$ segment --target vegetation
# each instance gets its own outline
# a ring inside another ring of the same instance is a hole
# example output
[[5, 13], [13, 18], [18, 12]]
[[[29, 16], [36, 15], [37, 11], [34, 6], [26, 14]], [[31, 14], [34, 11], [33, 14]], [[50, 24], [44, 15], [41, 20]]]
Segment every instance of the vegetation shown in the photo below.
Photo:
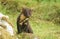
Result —
[[[14, 24], [14, 28], [17, 33], [16, 26], [16, 21], [17, 17], [21, 12], [21, 8], [26, 6], [33, 9], [31, 18], [30, 19], [30, 23], [32, 28], [34, 32], [34, 35], [32, 36], [37, 36], [41, 39], [60, 39], [60, 0], [0, 0], [0, 12], [2, 12], [4, 14], [8, 15], [10, 17], [10, 21]], [[18, 35], [18, 37], [22, 39], [23, 35]], [[27, 36], [26, 39], [28, 38]]]

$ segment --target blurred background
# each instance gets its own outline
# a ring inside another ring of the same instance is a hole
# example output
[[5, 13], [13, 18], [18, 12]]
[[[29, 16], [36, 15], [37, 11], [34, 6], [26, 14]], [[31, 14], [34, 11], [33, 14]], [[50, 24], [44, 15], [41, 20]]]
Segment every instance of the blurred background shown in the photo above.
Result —
[[35, 35], [39, 36], [40, 39], [60, 39], [60, 0], [0, 0], [0, 12], [2, 12], [4, 14], [9, 16], [10, 18], [10, 20], [14, 26], [14, 30], [17, 31], [16, 28], [16, 21], [18, 16], [21, 12], [21, 8], [25, 6], [29, 7], [29, 8], [33, 9], [31, 18], [30, 19], [30, 24], [33, 30], [34, 34]]

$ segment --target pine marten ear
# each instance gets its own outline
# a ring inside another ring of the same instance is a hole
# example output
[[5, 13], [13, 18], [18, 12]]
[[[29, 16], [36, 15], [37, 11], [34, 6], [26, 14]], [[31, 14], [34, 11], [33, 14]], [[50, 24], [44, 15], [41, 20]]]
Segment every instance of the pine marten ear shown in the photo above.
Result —
[[28, 19], [30, 17], [32, 13], [31, 12], [32, 10], [28, 8], [22, 8], [22, 12]]

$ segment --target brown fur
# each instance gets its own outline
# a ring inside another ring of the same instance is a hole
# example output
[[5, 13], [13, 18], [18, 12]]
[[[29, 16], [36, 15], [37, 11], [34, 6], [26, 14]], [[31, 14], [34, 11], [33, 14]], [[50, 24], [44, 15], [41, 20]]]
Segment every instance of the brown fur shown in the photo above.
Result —
[[27, 8], [22, 8], [22, 11], [20, 15], [18, 16], [17, 21], [17, 27], [18, 33], [24, 32], [29, 33], [33, 33], [33, 32], [29, 24], [29, 18], [31, 15], [31, 10]]

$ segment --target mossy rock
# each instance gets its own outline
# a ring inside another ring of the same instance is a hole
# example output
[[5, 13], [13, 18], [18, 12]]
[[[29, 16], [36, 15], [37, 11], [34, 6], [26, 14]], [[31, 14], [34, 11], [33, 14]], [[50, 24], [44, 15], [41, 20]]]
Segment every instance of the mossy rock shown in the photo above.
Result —
[[0, 29], [0, 39], [13, 39], [13, 38], [5, 29], [1, 28]]

